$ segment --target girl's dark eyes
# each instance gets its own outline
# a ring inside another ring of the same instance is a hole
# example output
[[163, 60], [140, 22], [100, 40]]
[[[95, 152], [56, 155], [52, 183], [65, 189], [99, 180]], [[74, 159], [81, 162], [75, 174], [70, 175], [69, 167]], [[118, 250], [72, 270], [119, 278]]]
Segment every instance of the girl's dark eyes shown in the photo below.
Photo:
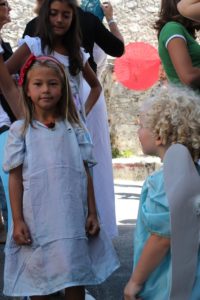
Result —
[[8, 3], [6, 2], [2, 2], [1, 4], [0, 2], [0, 6], [3, 6], [8, 7]]
[[50, 11], [50, 16], [55, 16], [57, 13], [54, 11]]
[[59, 85], [59, 83], [57, 82], [50, 82], [49, 85]]
[[[50, 16], [56, 16], [60, 14], [60, 12], [54, 10], [50, 10]], [[66, 14], [64, 13], [63, 12], [62, 16], [67, 19], [68, 18], [70, 18], [70, 16], [67, 12]]]
[[[50, 86], [54, 85], [53, 86], [59, 85], [59, 83], [57, 82], [49, 82], [48, 85]], [[38, 86], [42, 85], [44, 83], [40, 82], [34, 82], [33, 85]]]

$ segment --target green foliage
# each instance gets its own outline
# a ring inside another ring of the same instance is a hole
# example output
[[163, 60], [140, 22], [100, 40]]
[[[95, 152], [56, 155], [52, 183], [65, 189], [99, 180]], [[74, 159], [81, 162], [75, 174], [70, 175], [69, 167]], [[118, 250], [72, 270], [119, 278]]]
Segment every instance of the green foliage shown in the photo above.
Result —
[[121, 151], [117, 148], [113, 148], [112, 151], [112, 157], [115, 158], [123, 157], [124, 158], [128, 158], [134, 155], [133, 151], [129, 149], [128, 149]]
[[112, 158], [116, 158], [121, 157], [120, 152], [118, 148], [112, 148]]
[[133, 156], [133, 151], [129, 149], [125, 150], [121, 152], [122, 157], [128, 158], [132, 156]]

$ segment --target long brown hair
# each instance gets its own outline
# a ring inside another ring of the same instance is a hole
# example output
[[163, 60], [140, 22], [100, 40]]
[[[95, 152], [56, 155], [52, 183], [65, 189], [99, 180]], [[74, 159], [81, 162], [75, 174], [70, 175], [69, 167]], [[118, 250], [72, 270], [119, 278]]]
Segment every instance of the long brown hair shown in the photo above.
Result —
[[[80, 124], [79, 118], [74, 104], [73, 98], [70, 87], [69, 82], [63, 67], [54, 57], [48, 56], [40, 56], [35, 58], [35, 60], [27, 69], [25, 66], [25, 72], [23, 80], [22, 85], [21, 93], [24, 106], [25, 118], [24, 133], [30, 124], [33, 125], [34, 113], [34, 105], [30, 98], [27, 94], [27, 90], [29, 82], [29, 76], [30, 71], [36, 68], [40, 68], [44, 67], [52, 69], [58, 77], [61, 83], [62, 89], [61, 94], [61, 98], [57, 104], [56, 111], [57, 116], [63, 120], [67, 119], [70, 123], [75, 124]], [[25, 65], [26, 67], [26, 62]]]
[[165, 24], [171, 21], [175, 21], [181, 23], [194, 38], [195, 38], [195, 31], [196, 29], [199, 30], [199, 25], [195, 22], [184, 17], [178, 12], [177, 5], [180, 0], [161, 0], [161, 6], [160, 11], [158, 16], [159, 16], [158, 20], [155, 23], [153, 27], [157, 30], [158, 36], [159, 39], [160, 32]]
[[45, 0], [42, 5], [40, 9], [38, 18], [37, 35], [41, 38], [42, 48], [43, 52], [46, 46], [47, 46], [50, 54], [54, 49], [54, 45], [52, 28], [49, 20], [51, 4], [55, 1], [63, 2], [69, 5], [73, 12], [73, 16], [71, 25], [69, 29], [62, 38], [63, 45], [66, 49], [68, 53], [69, 59], [69, 69], [70, 73], [74, 76], [78, 74], [83, 68], [83, 61], [80, 50], [81, 44], [81, 37], [78, 17], [77, 12], [77, 4], [76, 0]]

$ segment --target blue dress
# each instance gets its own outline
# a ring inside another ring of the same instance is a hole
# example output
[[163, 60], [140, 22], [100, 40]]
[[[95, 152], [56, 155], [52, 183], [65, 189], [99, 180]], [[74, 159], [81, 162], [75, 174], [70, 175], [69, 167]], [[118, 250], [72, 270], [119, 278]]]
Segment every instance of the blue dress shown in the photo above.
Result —
[[99, 284], [105, 280], [112, 272], [118, 268], [119, 263], [111, 242], [107, 237], [102, 229], [97, 237], [87, 238], [85, 230], [85, 225], [87, 214], [87, 179], [84, 167], [83, 160], [93, 164], [92, 145], [84, 129], [79, 127], [73, 127], [66, 121], [56, 122], [55, 127], [50, 129], [38, 121], [33, 122], [34, 127], [29, 126], [24, 137], [22, 130], [23, 121], [16, 121], [11, 127], [5, 152], [4, 167], [6, 172], [22, 164], [23, 164], [23, 213], [25, 221], [29, 228], [32, 239], [32, 246], [18, 246], [12, 238], [12, 226], [9, 232], [5, 250], [4, 293], [10, 296], [46, 295], [71, 286]]
[[[151, 234], [155, 234], [163, 237], [170, 238], [171, 233], [170, 218], [169, 206], [164, 187], [164, 182], [163, 169], [155, 172], [147, 178], [143, 186], [141, 194], [140, 203], [134, 241], [134, 266], [136, 266], [142, 253], [143, 248]], [[151, 273], [144, 285], [142, 290], [139, 295], [144, 300], [169, 300], [171, 284], [171, 256], [170, 250], [157, 268]], [[200, 255], [199, 257], [195, 282], [191, 297], [187, 300], [200, 300]]]

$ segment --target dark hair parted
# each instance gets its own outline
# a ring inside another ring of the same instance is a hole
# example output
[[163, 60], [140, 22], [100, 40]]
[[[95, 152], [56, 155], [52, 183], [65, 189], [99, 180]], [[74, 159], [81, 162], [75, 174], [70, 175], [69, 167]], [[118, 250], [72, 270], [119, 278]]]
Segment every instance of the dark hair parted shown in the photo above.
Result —
[[22, 86], [21, 93], [24, 106], [25, 116], [24, 133], [30, 124], [33, 126], [32, 122], [34, 118], [34, 105], [30, 98], [27, 94], [27, 90], [31, 74], [31, 71], [37, 68], [49, 68], [54, 71], [56, 75], [59, 79], [61, 83], [61, 97], [55, 108], [55, 112], [58, 118], [60, 118], [63, 120], [67, 119], [71, 124], [80, 124], [79, 118], [76, 110], [68, 79], [67, 78], [63, 68], [60, 64], [52, 60], [52, 58], [47, 56], [45, 59], [40, 59], [40, 57], [33, 63], [27, 71], [25, 75], [24, 81]]
[[69, 5], [73, 12], [72, 22], [70, 27], [68, 31], [61, 37], [63, 46], [66, 48], [68, 54], [69, 60], [69, 70], [70, 74], [74, 76], [78, 74], [83, 68], [83, 61], [80, 49], [81, 45], [81, 37], [78, 17], [77, 12], [77, 4], [76, 0], [45, 0], [41, 6], [38, 18], [37, 34], [41, 39], [42, 48], [43, 52], [47, 46], [49, 56], [54, 49], [54, 37], [52, 28], [50, 22], [50, 12], [51, 4], [56, 1], [61, 1], [59, 2], [65, 3]]
[[199, 30], [200, 27], [199, 26], [197, 23], [197, 22], [191, 20], [184, 17], [178, 12], [177, 7], [178, 2], [180, 2], [180, 0], [161, 0], [161, 6], [159, 14], [159, 18], [155, 23], [153, 27], [157, 30], [158, 36], [159, 39], [160, 32], [165, 24], [171, 21], [175, 21], [178, 22], [183, 25], [190, 34], [195, 38], [195, 30]]

